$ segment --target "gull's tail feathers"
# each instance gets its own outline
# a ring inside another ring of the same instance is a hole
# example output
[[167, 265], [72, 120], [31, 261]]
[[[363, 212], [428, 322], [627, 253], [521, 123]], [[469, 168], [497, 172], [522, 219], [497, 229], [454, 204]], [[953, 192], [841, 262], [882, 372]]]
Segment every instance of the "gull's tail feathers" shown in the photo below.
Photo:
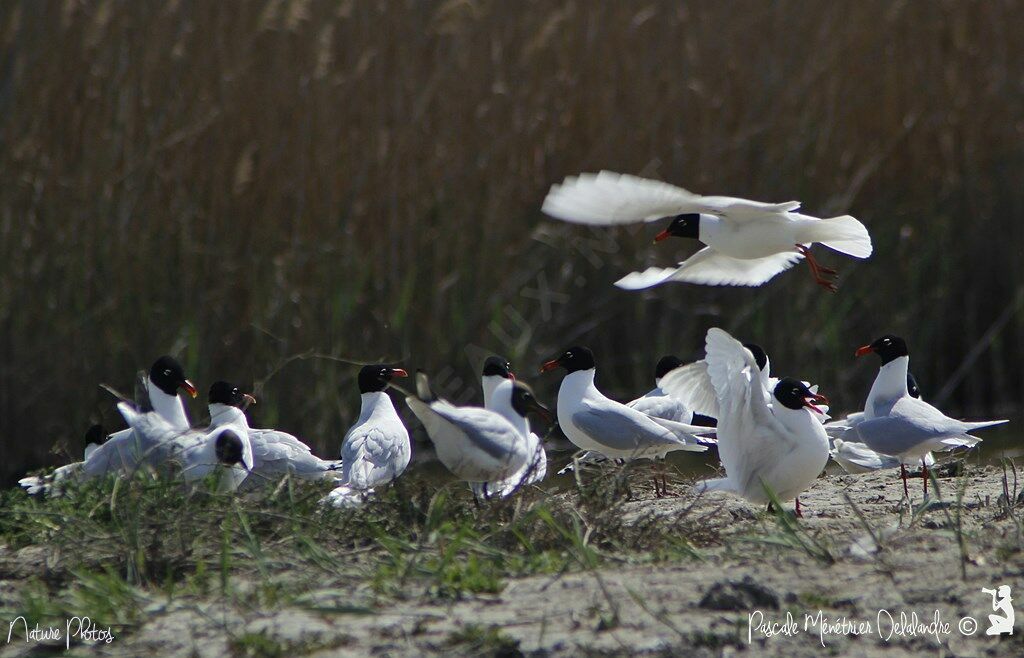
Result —
[[968, 422], [964, 421], [963, 424], [965, 428], [964, 432], [970, 432], [1004, 424], [1009, 422], [1007, 418], [1001, 420]]
[[857, 258], [868, 258], [873, 252], [873, 247], [870, 235], [867, 229], [860, 221], [849, 215], [844, 215], [820, 220], [808, 224], [806, 231], [807, 241], [819, 243], [835, 251]]
[[321, 506], [332, 507], [338, 509], [350, 509], [358, 507], [364, 504], [374, 493], [374, 489], [369, 489], [361, 490], [352, 488], [346, 485], [342, 485], [337, 487], [328, 493], [320, 502]]

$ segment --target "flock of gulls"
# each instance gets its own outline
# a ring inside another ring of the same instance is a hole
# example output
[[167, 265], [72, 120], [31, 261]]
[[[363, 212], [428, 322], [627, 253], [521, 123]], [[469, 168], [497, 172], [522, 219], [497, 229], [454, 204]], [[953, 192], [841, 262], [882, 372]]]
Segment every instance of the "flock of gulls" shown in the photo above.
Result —
[[[758, 504], [793, 500], [801, 516], [800, 494], [814, 483], [831, 457], [850, 473], [899, 468], [908, 501], [907, 467], [921, 467], [925, 497], [934, 453], [972, 447], [980, 441], [971, 432], [1007, 421], [967, 422], [951, 418], [923, 400], [909, 368], [909, 350], [904, 338], [887, 334], [856, 350], [857, 357], [875, 353], [882, 363], [861, 411], [831, 421], [827, 398], [800, 377], [773, 378], [764, 348], [739, 341], [720, 327], [707, 331], [704, 359], [688, 364], [673, 356], [663, 357], [655, 367], [655, 389], [625, 404], [612, 399], [596, 388], [596, 356], [585, 346], [572, 346], [540, 367], [541, 372], [564, 370], [556, 405], [557, 426], [581, 452], [568, 468], [592, 460], [662, 459], [670, 452], [717, 449], [725, 476], [696, 483], [697, 491], [726, 491]], [[274, 486], [286, 477], [334, 482], [335, 486], [321, 501], [326, 507], [358, 506], [405, 471], [413, 455], [410, 435], [386, 389], [409, 373], [387, 364], [365, 365], [359, 372], [360, 416], [344, 437], [339, 460], [321, 459], [301, 439], [280, 430], [250, 428], [245, 411], [255, 399], [230, 382], [218, 381], [208, 389], [210, 425], [193, 429], [180, 394], [198, 395], [176, 359], [164, 355], [140, 376], [133, 401], [121, 396], [117, 407], [129, 427], [87, 446], [83, 460], [19, 482], [30, 494], [60, 495], [68, 483], [108, 476], [130, 476], [142, 468], [183, 480], [189, 487], [212, 479], [220, 492]], [[608, 172], [571, 177], [552, 188], [542, 206], [545, 215], [568, 222], [601, 226], [668, 220], [655, 242], [674, 236], [699, 240], [705, 247], [674, 268], [651, 268], [624, 276], [615, 285], [633, 291], [673, 281], [710, 285], [759, 286], [805, 259], [816, 284], [835, 293], [837, 272], [818, 263], [810, 251], [814, 243], [856, 258], [868, 258], [874, 249], [867, 229], [850, 215], [823, 219], [799, 213], [800, 202], [765, 203], [720, 196], [701, 196], [667, 183]], [[415, 393], [404, 400], [425, 429], [446, 469], [470, 485], [476, 499], [504, 498], [547, 477], [545, 441], [530, 428], [529, 414], [555, 419], [501, 356], [486, 359], [481, 374], [484, 406], [457, 406], [433, 394], [425, 372], [415, 374]], [[657, 495], [666, 494], [664, 478], [654, 484]]]

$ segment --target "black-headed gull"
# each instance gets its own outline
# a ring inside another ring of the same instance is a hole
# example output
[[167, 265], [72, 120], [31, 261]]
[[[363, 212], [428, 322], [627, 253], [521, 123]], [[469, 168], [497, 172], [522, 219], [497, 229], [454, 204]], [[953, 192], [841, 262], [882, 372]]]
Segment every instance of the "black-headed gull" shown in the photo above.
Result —
[[586, 347], [577, 346], [568, 349], [558, 357], [543, 364], [540, 371], [545, 372], [561, 367], [568, 371], [560, 385], [557, 403], [557, 414], [560, 427], [570, 441], [583, 450], [594, 451], [612, 458], [634, 459], [663, 457], [671, 451], [704, 451], [708, 448], [696, 434], [709, 432], [710, 428], [691, 425], [654, 417], [608, 398], [599, 391], [594, 382], [596, 366], [592, 352]]
[[[83, 461], [61, 466], [48, 476], [33, 476], [20, 479], [18, 483], [31, 494], [52, 492], [51, 486], [69, 478], [85, 480], [117, 473], [131, 474], [143, 464], [156, 465], [152, 447], [129, 428], [110, 434], [104, 443], [98, 444], [93, 442], [96, 437], [92, 437], [86, 448]], [[151, 408], [165, 419], [170, 426], [181, 431], [189, 430], [190, 425], [184, 405], [178, 393], [181, 389], [194, 398], [197, 392], [195, 387], [188, 379], [181, 364], [171, 356], [164, 355], [155, 360], [148, 373], [140, 372], [139, 395], [147, 399], [142, 401], [147, 408]]]
[[[661, 387], [667, 394], [680, 400], [695, 412], [711, 418], [717, 418], [718, 414], [717, 394], [709, 376], [706, 358], [679, 367], [666, 374], [661, 381]], [[759, 345], [752, 343], [743, 343], [743, 347], [750, 351], [756, 362], [765, 400], [770, 406], [772, 402], [772, 392], [780, 379], [771, 375], [771, 363], [766, 351]], [[815, 413], [822, 423], [828, 419], [827, 413], [830, 408], [826, 405], [815, 405]], [[808, 382], [804, 382], [814, 393], [819, 387]]]
[[665, 355], [657, 363], [655, 369], [655, 388], [648, 392], [643, 396], [628, 402], [627, 406], [641, 411], [647, 415], [683, 423], [710, 427], [714, 427], [716, 422], [713, 417], [695, 412], [687, 406], [681, 398], [669, 395], [662, 387], [662, 382], [666, 375], [675, 370], [685, 366], [682, 360], [672, 355]]
[[477, 407], [459, 407], [435, 396], [431, 391], [425, 373], [417, 373], [417, 397], [409, 396], [405, 401], [423, 424], [435, 446], [438, 458], [453, 474], [465, 481], [482, 483], [503, 480], [518, 472], [534, 456], [528, 448], [529, 429], [525, 415], [532, 410], [547, 412], [526, 385], [510, 379], [504, 380], [495, 387], [491, 399], [492, 409]]
[[249, 426], [245, 411], [250, 405], [255, 403], [255, 398], [230, 382], [220, 381], [212, 384], [209, 395], [210, 429], [227, 424], [233, 424], [246, 427], [252, 450], [252, 464], [249, 474], [240, 485], [240, 489], [250, 490], [271, 484], [277, 484], [287, 475], [303, 480], [318, 480], [334, 477], [341, 462], [324, 460], [313, 454], [309, 446], [293, 435], [275, 429], [257, 429]]
[[516, 380], [508, 360], [498, 356], [492, 355], [485, 360], [482, 370], [481, 381], [485, 408], [489, 408], [494, 389], [505, 380]]
[[928, 469], [923, 460], [928, 452], [975, 446], [981, 440], [968, 432], [1007, 423], [1007, 420], [967, 422], [950, 418], [933, 406], [922, 400], [911, 396], [908, 389], [909, 352], [905, 341], [896, 335], [885, 335], [856, 351], [857, 357], [876, 352], [881, 359], [882, 364], [870, 390], [861, 421], [850, 426], [838, 438], [863, 444], [876, 452], [898, 458], [901, 463], [901, 473], [908, 498], [905, 464], [922, 461], [925, 496], [927, 492]]
[[799, 494], [809, 487], [825, 467], [829, 456], [828, 438], [822, 425], [812, 412], [818, 404], [828, 401], [798, 380], [787, 378], [780, 379], [773, 389], [771, 406], [765, 399], [757, 361], [749, 350], [723, 330], [714, 327], [708, 331], [706, 339], [708, 371], [718, 398], [719, 413], [717, 430], [719, 454], [727, 477], [699, 482], [697, 490], [721, 490], [733, 492], [755, 503], [769, 502], [768, 488], [781, 500], [796, 499], [796, 514], [800, 515]]
[[594, 225], [612, 225], [671, 218], [670, 226], [654, 239], [659, 240], [672, 236], [695, 238], [707, 246], [674, 268], [652, 267], [645, 271], [632, 273], [616, 282], [617, 287], [635, 290], [675, 281], [712, 285], [759, 286], [805, 257], [817, 284], [835, 292], [835, 271], [821, 266], [810, 253], [811, 244], [819, 243], [835, 251], [857, 258], [867, 258], [874, 250], [867, 229], [852, 216], [842, 216], [823, 219], [797, 213], [800, 203], [795, 201], [774, 204], [720, 196], [702, 196], [663, 182], [604, 171], [597, 174], [580, 174], [552, 187], [541, 209], [548, 215], [565, 221]]
[[[901, 463], [898, 458], [877, 453], [863, 444], [841, 439], [851, 426], [863, 421], [866, 417], [862, 411], [850, 414], [843, 419], [826, 423], [825, 428], [832, 442], [831, 457], [848, 473], [855, 474], [900, 467]], [[912, 374], [908, 370], [907, 379], [908, 394], [915, 398], [921, 398], [920, 389]], [[935, 462], [933, 455], [929, 452], [923, 459], [926, 466], [931, 467]]]
[[[528, 419], [524, 419], [526, 423], [527, 450], [533, 455], [520, 469], [505, 479], [482, 483], [478, 482], [470, 483], [475, 497], [487, 499], [496, 496], [502, 498], [508, 497], [524, 487], [544, 479], [547, 473], [547, 456], [540, 437], [529, 429]], [[484, 408], [501, 413], [503, 409], [500, 404], [497, 408], [493, 403], [493, 391], [504, 381], [515, 381], [515, 376], [508, 361], [502, 357], [490, 356], [485, 361], [481, 375], [481, 382], [484, 398]], [[508, 418], [514, 424], [520, 422], [514, 418]]]
[[351, 507], [359, 504], [374, 492], [374, 488], [391, 482], [403, 473], [411, 460], [411, 443], [408, 431], [402, 422], [386, 389], [394, 377], [408, 377], [406, 370], [381, 364], [363, 366], [358, 377], [361, 403], [360, 416], [344, 437], [341, 450], [342, 469], [338, 487], [331, 491], [321, 502], [332, 507]]
[[[146, 444], [154, 446], [153, 452], [160, 461], [158, 468], [180, 476], [186, 483], [193, 486], [208, 476], [217, 473], [217, 491], [234, 491], [247, 476], [252, 467], [253, 461], [252, 449], [248, 434], [248, 427], [243, 414], [233, 422], [227, 422], [215, 427], [182, 431], [175, 427], [155, 411], [141, 409], [128, 402], [121, 402], [116, 406], [127, 423]], [[232, 405], [228, 397], [220, 398], [219, 388], [211, 388], [210, 394], [211, 402]], [[229, 389], [234, 385], [226, 384]]]

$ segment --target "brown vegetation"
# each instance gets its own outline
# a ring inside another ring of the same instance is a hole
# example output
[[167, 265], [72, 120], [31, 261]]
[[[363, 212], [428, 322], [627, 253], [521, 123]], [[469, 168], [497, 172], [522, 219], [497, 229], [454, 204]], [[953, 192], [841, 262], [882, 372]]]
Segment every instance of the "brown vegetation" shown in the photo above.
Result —
[[[886, 330], [908, 335], [926, 397], [949, 385], [950, 408], [978, 414], [1021, 399], [1024, 221], [1023, 7], [1018, 3], [888, 2], [413, 2], [262, 0], [246, 2], [19, 1], [0, 3], [0, 446], [0, 480], [41, 461], [58, 438], [74, 446], [91, 416], [114, 420], [96, 382], [129, 387], [131, 374], [161, 352], [180, 353], [199, 382], [225, 377], [260, 384], [259, 424], [292, 428], [330, 455], [357, 408], [352, 368], [324, 358], [286, 359], [312, 353], [403, 361], [471, 383], [474, 348], [504, 352], [526, 374], [548, 353], [578, 339], [596, 348], [606, 388], [624, 395], [644, 387], [658, 353], [671, 349], [689, 357], [715, 323], [766, 346], [780, 370], [819, 380], [841, 409], [858, 406], [874, 367], [853, 362], [852, 348]], [[538, 207], [549, 185], [569, 174], [601, 168], [648, 174], [700, 191], [779, 201], [797, 198], [814, 214], [853, 213], [873, 230], [877, 256], [864, 263], [827, 256], [844, 274], [839, 295], [826, 295], [799, 269], [756, 291], [670, 285], [645, 295], [617, 291], [610, 283], [641, 261], [669, 262], [693, 246], [649, 247], [650, 231], [595, 232], [542, 219]], [[949, 380], [989, 328], [985, 349], [958, 386]]]

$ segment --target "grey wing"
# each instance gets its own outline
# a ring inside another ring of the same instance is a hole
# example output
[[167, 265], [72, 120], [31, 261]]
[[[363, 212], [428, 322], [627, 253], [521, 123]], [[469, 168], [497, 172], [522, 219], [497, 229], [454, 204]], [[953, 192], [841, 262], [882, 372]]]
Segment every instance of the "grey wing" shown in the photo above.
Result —
[[629, 453], [635, 452], [639, 455], [661, 448], [684, 445], [684, 442], [676, 438], [673, 433], [637, 412], [633, 413], [621, 413], [616, 409], [608, 409], [590, 405], [573, 414], [572, 419], [573, 424], [601, 445], [613, 450]]
[[889, 455], [901, 455], [923, 444], [932, 442], [942, 436], [905, 418], [886, 416], [865, 421], [853, 427], [846, 435], [846, 439], [862, 443], [878, 453]]
[[708, 375], [708, 368], [706, 360], [701, 360], [674, 369], [664, 375], [660, 383], [660, 387], [671, 396], [680, 400], [690, 411], [715, 418], [718, 418], [718, 404], [714, 388]]
[[688, 423], [691, 419], [691, 415], [682, 401], [666, 395], [640, 397], [626, 405], [649, 416], [684, 423]]
[[847, 434], [851, 439], [865, 444], [875, 451], [889, 455], [900, 455], [926, 444], [938, 448], [940, 443], [945, 443], [951, 447], [959, 445], [973, 445], [979, 439], [967, 435], [962, 423], [946, 416], [926, 402], [908, 397], [903, 397], [894, 404], [887, 416], [866, 420], [855, 425]]
[[286, 474], [291, 473], [303, 479], [317, 479], [325, 476], [335, 462], [325, 461], [312, 454], [310, 447], [290, 434], [276, 430], [259, 429], [248, 432], [252, 447], [254, 460], [252, 474], [267, 479], [278, 479]]
[[514, 427], [498, 414], [482, 408], [468, 407], [456, 407], [452, 405], [432, 405], [432, 410], [472, 440], [474, 444], [494, 459], [504, 459], [513, 447], [518, 434]]

